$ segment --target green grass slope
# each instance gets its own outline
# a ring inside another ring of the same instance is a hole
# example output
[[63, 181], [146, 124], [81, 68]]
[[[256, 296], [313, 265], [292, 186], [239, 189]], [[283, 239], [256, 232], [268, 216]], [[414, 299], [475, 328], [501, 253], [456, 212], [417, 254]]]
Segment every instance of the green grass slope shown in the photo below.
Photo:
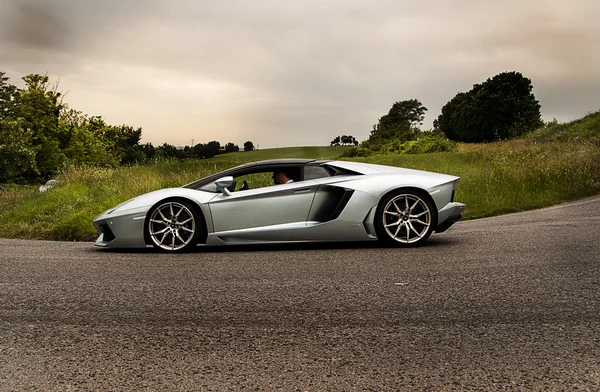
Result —
[[562, 140], [562, 141], [579, 139], [590, 140], [598, 140], [600, 137], [600, 111], [591, 113], [580, 119], [567, 123], [560, 124], [556, 122], [552, 122], [544, 127], [537, 130], [531, 134], [530, 138], [540, 140]]

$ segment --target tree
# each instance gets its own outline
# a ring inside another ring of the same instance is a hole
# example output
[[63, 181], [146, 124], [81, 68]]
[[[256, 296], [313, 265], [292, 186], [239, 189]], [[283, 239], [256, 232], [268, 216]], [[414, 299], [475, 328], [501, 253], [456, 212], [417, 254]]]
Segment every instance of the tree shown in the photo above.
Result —
[[[145, 157], [145, 161], [149, 161], [155, 159], [156, 155], [156, 149], [151, 143], [147, 143], [143, 145], [140, 145], [140, 149], [142, 153], [143, 153]], [[185, 147], [189, 150], [188, 146]], [[184, 149], [184, 153], [186, 152]]]
[[427, 110], [418, 99], [412, 99], [410, 100], [399, 101], [394, 103], [388, 113], [380, 118], [377, 124], [374, 125], [368, 140], [371, 145], [375, 145], [392, 140], [398, 140], [402, 142], [414, 139], [414, 129], [418, 129], [424, 118], [424, 114]]
[[211, 151], [213, 155], [211, 156], [215, 156], [219, 154], [220, 148], [221, 147], [219, 142], [217, 141], [211, 141], [207, 143], [207, 146]]
[[[201, 144], [201, 143], [195, 145], [192, 150], [194, 155], [199, 158], [211, 158], [215, 156], [216, 154], [213, 147], [208, 145], [209, 144]], [[218, 148], [217, 151], [218, 153]]]
[[459, 93], [442, 108], [442, 112], [434, 122], [434, 128], [442, 132], [451, 140], [467, 142], [485, 142], [513, 138], [524, 134], [542, 125], [540, 106], [532, 91], [533, 87], [530, 80], [518, 72], [505, 72], [488, 79], [484, 83], [474, 85], [472, 89], [465, 93]]
[[[68, 107], [62, 102], [63, 96], [57, 90], [58, 84], [50, 85], [48, 75], [31, 74], [22, 78], [25, 83], [25, 88], [19, 89], [9, 83], [4, 72], [0, 72], [0, 169], [2, 181], [32, 182], [45, 181], [59, 172], [65, 164], [91, 164], [105, 166], [113, 166], [145, 161], [154, 151], [148, 147], [142, 148], [139, 143], [142, 129], [125, 125], [113, 126], [106, 124], [101, 117], [90, 117]], [[12, 162], [12, 168], [5, 167], [5, 162]]]
[[235, 152], [239, 151], [239, 147], [233, 143], [232, 142], [228, 142], [225, 146], [225, 152]]
[[11, 182], [25, 182], [40, 175], [36, 163], [36, 157], [39, 147], [33, 145], [32, 140], [32, 132], [23, 127], [23, 121], [19, 121], [15, 112], [16, 100], [18, 89], [13, 85], [8, 83], [9, 78], [5, 76], [5, 72], [0, 72], [0, 183]]
[[157, 157], [168, 159], [174, 159], [172, 158], [182, 159], [186, 156], [183, 150], [179, 150], [176, 146], [169, 144], [165, 142], [163, 145], [156, 147], [155, 152]]
[[91, 116], [88, 121], [88, 125], [90, 130], [103, 144], [108, 152], [114, 156], [120, 164], [130, 164], [143, 162], [146, 156], [138, 142], [141, 140], [142, 128], [137, 128], [127, 125], [113, 126], [106, 123], [101, 116]]
[[254, 145], [252, 141], [246, 141], [244, 144], [244, 151], [251, 151], [255, 149]]
[[59, 117], [62, 107], [61, 94], [56, 91], [56, 85], [53, 89], [49, 89], [49, 79], [47, 75], [31, 74], [22, 78], [26, 84], [26, 88], [22, 90], [17, 90], [15, 94], [15, 104], [14, 108], [15, 114], [20, 120], [23, 128], [31, 133], [31, 144], [36, 147], [36, 164], [39, 175], [44, 182], [56, 174], [66, 158], [60, 147], [59, 138]]
[[9, 78], [5, 76], [5, 73], [0, 71], [0, 118], [14, 118], [15, 97], [17, 90], [16, 86], [8, 83]]
[[85, 164], [96, 165], [106, 167], [114, 167], [120, 165], [120, 158], [108, 151], [104, 143], [94, 133], [87, 116], [73, 109], [69, 109], [65, 107], [61, 112], [59, 120], [59, 130], [58, 134], [61, 151], [65, 154], [67, 161], [72, 164]]
[[117, 146], [121, 155], [121, 164], [128, 164], [139, 163], [144, 162], [145, 156], [140, 147], [139, 142], [141, 139], [142, 127], [134, 128], [128, 125], [123, 125], [116, 127], [111, 127], [116, 130]]
[[31, 132], [24, 130], [16, 120], [13, 120], [0, 118], [0, 183], [13, 182], [27, 182], [32, 177], [39, 175], [36, 164], [37, 147], [34, 147], [31, 142]]

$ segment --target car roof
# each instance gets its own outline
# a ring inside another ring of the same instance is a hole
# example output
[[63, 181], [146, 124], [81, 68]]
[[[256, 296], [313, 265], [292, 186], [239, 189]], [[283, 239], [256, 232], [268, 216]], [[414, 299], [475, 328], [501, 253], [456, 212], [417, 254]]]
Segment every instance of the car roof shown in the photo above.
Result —
[[309, 163], [315, 161], [315, 159], [290, 158], [289, 158], [284, 158], [280, 159], [274, 159], [252, 162], [248, 165], [264, 166], [281, 165], [300, 165]]

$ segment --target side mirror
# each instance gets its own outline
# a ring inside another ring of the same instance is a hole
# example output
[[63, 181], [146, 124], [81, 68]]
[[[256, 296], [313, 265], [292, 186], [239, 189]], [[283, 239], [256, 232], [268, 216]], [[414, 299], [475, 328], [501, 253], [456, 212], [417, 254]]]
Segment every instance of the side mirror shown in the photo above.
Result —
[[234, 180], [232, 176], [227, 176], [225, 177], [219, 178], [215, 183], [216, 186], [218, 191], [222, 192], [228, 196], [232, 194], [228, 188], [232, 186], [234, 184]]

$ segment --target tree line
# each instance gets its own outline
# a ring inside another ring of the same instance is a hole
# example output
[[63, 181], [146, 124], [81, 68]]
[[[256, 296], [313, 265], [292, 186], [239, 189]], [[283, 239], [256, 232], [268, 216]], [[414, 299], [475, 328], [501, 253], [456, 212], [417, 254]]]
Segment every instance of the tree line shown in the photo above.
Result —
[[420, 129], [427, 109], [419, 100], [413, 99], [395, 102], [387, 114], [383, 115], [373, 127], [367, 140], [358, 147], [343, 153], [347, 156], [366, 156], [373, 152], [384, 153], [410, 152], [419, 153], [442, 151], [451, 151], [456, 149], [456, 142], [478, 143], [509, 139], [521, 136], [543, 125], [540, 112], [541, 106], [534, 96], [531, 80], [515, 71], [501, 73], [480, 84], [475, 84], [472, 89], [466, 92], [460, 92], [441, 108], [441, 113], [434, 122], [432, 131], [424, 131]]
[[[20, 89], [9, 83], [4, 72], [0, 72], [0, 182], [31, 183], [44, 181], [54, 176], [66, 165], [87, 164], [108, 167], [149, 162], [162, 158], [209, 158], [221, 153], [239, 151], [239, 147], [231, 142], [221, 145], [217, 140], [179, 148], [165, 143], [155, 148], [151, 143], [140, 144], [142, 128], [125, 125], [116, 126], [108, 124], [99, 116], [89, 116], [71, 108], [63, 101], [64, 96], [58, 91], [58, 85], [51, 85], [47, 75], [32, 74], [24, 77], [25, 87]], [[542, 125], [540, 106], [534, 95], [531, 80], [516, 72], [504, 72], [473, 86], [471, 90], [459, 93], [443, 106], [430, 131], [420, 130], [427, 109], [419, 100], [413, 99], [395, 102], [387, 113], [373, 126], [368, 139], [357, 146], [358, 142], [352, 135], [336, 136], [330, 145], [355, 145], [344, 153], [348, 156], [367, 155], [373, 152], [384, 153], [418, 153], [456, 150], [456, 142], [487, 142], [518, 137]], [[254, 145], [250, 140], [244, 143], [244, 151], [254, 150]]]
[[[128, 125], [109, 125], [99, 116], [89, 116], [69, 107], [63, 100], [64, 96], [58, 90], [58, 84], [51, 85], [47, 75], [31, 74], [22, 78], [26, 85], [22, 90], [9, 83], [9, 79], [4, 72], [0, 72], [0, 183], [30, 183], [43, 182], [54, 176], [66, 165], [79, 165], [83, 164], [107, 167], [150, 162], [162, 158], [209, 158], [221, 153], [240, 151], [239, 147], [230, 142], [222, 146], [218, 141], [198, 144], [181, 149], [167, 143], [155, 147], [150, 143], [140, 144], [142, 128]], [[254, 150], [254, 144], [248, 140], [244, 145], [244, 151]]]

